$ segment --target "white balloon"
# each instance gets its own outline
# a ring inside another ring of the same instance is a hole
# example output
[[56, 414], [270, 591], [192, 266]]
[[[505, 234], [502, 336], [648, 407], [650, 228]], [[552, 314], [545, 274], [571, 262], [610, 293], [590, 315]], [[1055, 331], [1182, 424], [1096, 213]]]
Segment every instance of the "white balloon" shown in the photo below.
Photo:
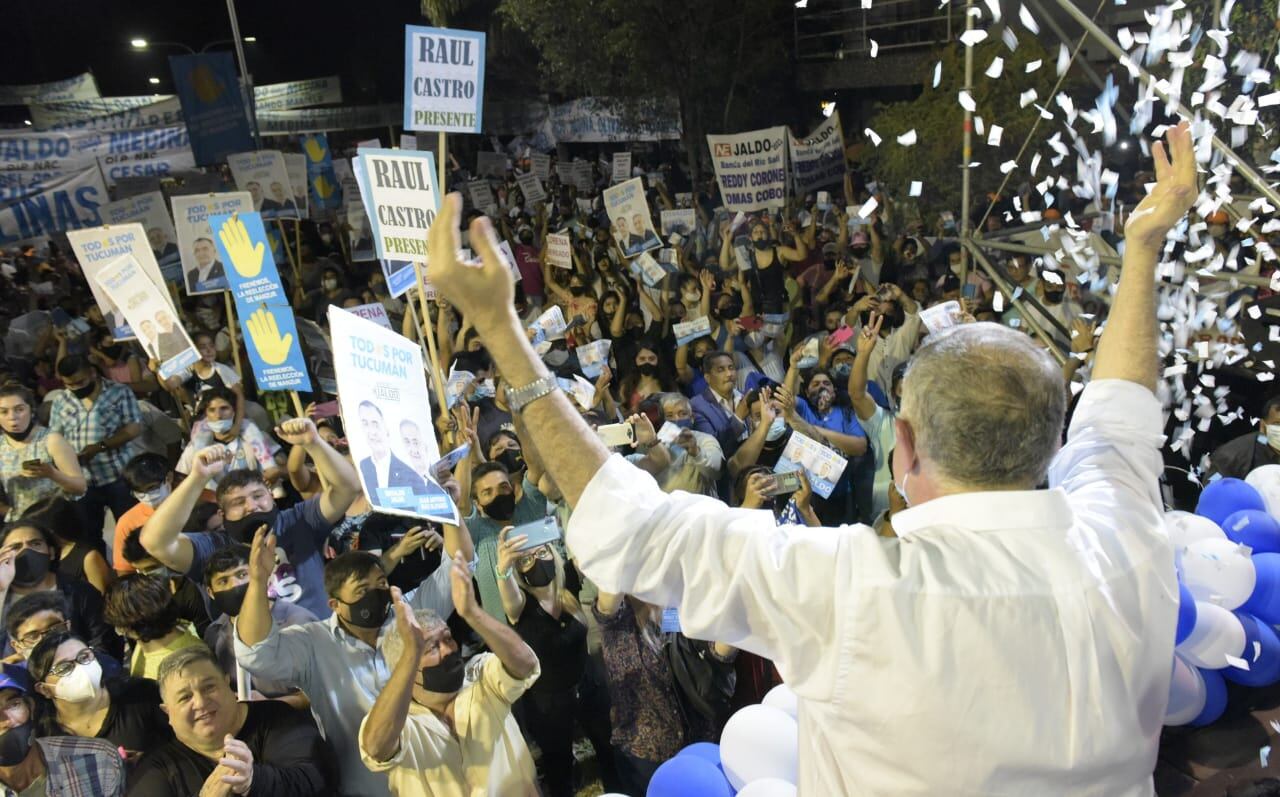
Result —
[[1180, 566], [1183, 582], [1196, 600], [1213, 602], [1227, 609], [1235, 609], [1245, 602], [1253, 592], [1256, 580], [1256, 572], [1247, 548], [1227, 539], [1202, 539], [1188, 545], [1182, 553]]
[[1204, 708], [1206, 697], [1206, 687], [1202, 676], [1197, 668], [1189, 664], [1176, 654], [1174, 660], [1174, 668], [1170, 686], [1169, 702], [1163, 723], [1168, 726], [1184, 725], [1197, 717]]
[[1207, 518], [1187, 512], [1174, 510], [1165, 513], [1165, 519], [1170, 541], [1176, 550], [1202, 539], [1227, 539], [1224, 531], [1215, 523]]
[[1268, 513], [1274, 517], [1280, 518], [1280, 464], [1270, 464], [1257, 467], [1245, 478], [1246, 483], [1254, 487], [1262, 496]]
[[1238, 618], [1229, 611], [1215, 604], [1196, 601], [1197, 620], [1190, 634], [1176, 650], [1190, 664], [1208, 669], [1222, 669], [1229, 665], [1225, 656], [1241, 657], [1246, 641], [1245, 631]]
[[795, 797], [798, 793], [796, 786], [786, 781], [776, 778], [764, 778], [750, 782], [738, 792], [738, 797]]
[[731, 785], [740, 791], [746, 784], [764, 778], [777, 778], [792, 784], [798, 779], [798, 723], [779, 708], [761, 705], [750, 705], [739, 710], [727, 721], [721, 737], [721, 757], [722, 767]]
[[761, 704], [782, 710], [798, 722], [798, 696], [785, 684], [780, 684], [770, 690], [763, 699]]

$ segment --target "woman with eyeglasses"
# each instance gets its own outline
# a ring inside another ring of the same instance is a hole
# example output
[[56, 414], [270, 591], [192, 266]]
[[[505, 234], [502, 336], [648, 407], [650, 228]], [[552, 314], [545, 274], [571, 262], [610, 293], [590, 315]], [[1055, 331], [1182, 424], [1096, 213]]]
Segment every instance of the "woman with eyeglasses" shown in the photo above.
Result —
[[123, 653], [123, 641], [103, 619], [104, 599], [88, 582], [67, 579], [57, 574], [59, 541], [52, 531], [40, 523], [23, 520], [0, 527], [0, 605], [6, 613], [19, 598], [39, 592], [57, 591], [65, 598], [72, 631], [94, 648], [119, 659]]
[[522, 698], [526, 731], [542, 750], [542, 767], [548, 796], [573, 795], [573, 745], [575, 721], [583, 727], [595, 750], [604, 786], [607, 791], [621, 791], [621, 783], [617, 777], [611, 743], [610, 707], [602, 670], [588, 655], [586, 618], [576, 597], [565, 586], [565, 564], [557, 550], [549, 543], [526, 550], [528, 535], [509, 536], [512, 529], [508, 526], [499, 533], [497, 560], [497, 580], [506, 620], [537, 655], [544, 673]]
[[80, 637], [65, 631], [54, 631], [43, 638], [31, 653], [29, 671], [37, 696], [36, 733], [39, 737], [68, 735], [103, 739], [124, 750], [126, 760], [133, 762], [145, 751], [153, 749], [173, 736], [167, 717], [162, 710], [159, 689], [154, 681], [138, 678], [103, 679], [103, 670], [94, 651]]

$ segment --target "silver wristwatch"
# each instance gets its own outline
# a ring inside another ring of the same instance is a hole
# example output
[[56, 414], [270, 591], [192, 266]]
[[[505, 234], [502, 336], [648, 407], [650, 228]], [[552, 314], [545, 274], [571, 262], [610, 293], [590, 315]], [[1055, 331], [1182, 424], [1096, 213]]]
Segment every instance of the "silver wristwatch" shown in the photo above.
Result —
[[548, 375], [520, 388], [513, 388], [508, 385], [506, 392], [506, 400], [511, 414], [518, 414], [528, 405], [538, 399], [550, 394], [560, 388], [554, 375]]

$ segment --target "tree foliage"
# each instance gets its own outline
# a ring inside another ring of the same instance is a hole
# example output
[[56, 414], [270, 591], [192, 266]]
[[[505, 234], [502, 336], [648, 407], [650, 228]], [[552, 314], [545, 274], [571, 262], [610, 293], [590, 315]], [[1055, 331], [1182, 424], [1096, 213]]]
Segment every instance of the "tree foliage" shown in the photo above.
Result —
[[[910, 181], [922, 181], [921, 209], [930, 212], [959, 209], [961, 201], [963, 130], [964, 111], [957, 98], [964, 85], [964, 46], [957, 43], [942, 51], [940, 85], [933, 87], [934, 63], [930, 63], [923, 78], [924, 90], [915, 100], [879, 105], [869, 127], [883, 139], [877, 147], [868, 142], [862, 148], [862, 159], [869, 172], [892, 196], [907, 197]], [[1062, 127], [1062, 110], [1056, 105], [1046, 106], [1056, 79], [1056, 54], [1049, 55], [1036, 38], [1023, 34], [1015, 51], [1011, 53], [995, 33], [984, 42], [975, 46], [972, 97], [976, 105], [975, 118], [982, 118], [983, 133], [973, 132], [971, 161], [981, 164], [971, 170], [972, 201], [975, 217], [985, 208], [985, 193], [996, 190], [1003, 177], [998, 167], [1015, 156], [1040, 114], [1034, 103], [1021, 108], [1020, 95], [1031, 88], [1037, 92], [1036, 102], [1054, 114], [1054, 120], [1042, 120], [1010, 183], [1014, 187], [1030, 179], [1029, 166], [1032, 155], [1043, 150], [1043, 142]], [[1003, 71], [997, 79], [984, 74], [996, 56], [1003, 58]], [[918, 142], [910, 147], [897, 144], [897, 137], [915, 129]], [[987, 142], [993, 124], [1004, 128], [999, 146], [991, 146]], [[1063, 88], [1076, 102], [1081, 98], [1071, 89], [1079, 84], [1069, 75]], [[1039, 59], [1041, 67], [1028, 74], [1025, 66]], [[1047, 164], [1041, 166], [1038, 175], [1044, 177]]]

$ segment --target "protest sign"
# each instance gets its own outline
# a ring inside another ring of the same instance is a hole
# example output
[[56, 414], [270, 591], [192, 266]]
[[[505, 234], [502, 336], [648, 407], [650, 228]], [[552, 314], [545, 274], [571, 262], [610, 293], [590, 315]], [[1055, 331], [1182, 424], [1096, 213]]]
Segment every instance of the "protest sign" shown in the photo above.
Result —
[[482, 212], [492, 217], [496, 216], [498, 211], [493, 192], [487, 180], [475, 180], [467, 183], [467, 190], [473, 206]]
[[780, 458], [774, 468], [774, 472], [779, 473], [787, 472], [802, 468], [808, 476], [813, 492], [823, 498], [829, 498], [836, 483], [840, 478], [848, 463], [846, 459], [821, 443], [793, 430]]
[[477, 155], [477, 176], [484, 177], [495, 177], [500, 179], [505, 177], [507, 169], [508, 159], [504, 153], [499, 152], [479, 151]]
[[301, 136], [299, 142], [305, 157], [306, 184], [308, 188], [309, 207], [314, 218], [322, 215], [318, 211], [329, 211], [341, 208], [343, 199], [341, 185], [335, 169], [326, 135], [321, 133]]
[[536, 153], [529, 154], [530, 170], [540, 181], [546, 181], [550, 178], [551, 164], [551, 158], [550, 154]]
[[945, 329], [963, 323], [963, 310], [959, 302], [952, 300], [926, 308], [920, 311], [920, 319], [930, 334], [935, 334]]
[[630, 268], [632, 273], [641, 278], [650, 287], [656, 287], [666, 276], [668, 272], [647, 252], [643, 252], [630, 261]]
[[232, 154], [227, 157], [227, 162], [238, 190], [249, 192], [253, 202], [252, 210], [261, 213], [264, 219], [284, 218], [299, 219], [299, 209], [295, 201], [284, 157], [280, 151], [261, 151]]
[[116, 226], [136, 222], [143, 226], [149, 245], [164, 281], [169, 282], [179, 282], [182, 278], [181, 262], [175, 229], [163, 196], [158, 190], [105, 204], [100, 209], [101, 222], [107, 226]]
[[465, 133], [481, 133], [482, 122], [486, 34], [479, 32], [415, 26], [405, 26], [405, 75], [403, 128], [407, 130]]
[[680, 140], [682, 134], [678, 104], [666, 99], [632, 101], [629, 111], [621, 103], [605, 98], [584, 98], [549, 107], [547, 117], [547, 128], [555, 141], [588, 143], [603, 142]]
[[686, 237], [696, 228], [696, 218], [695, 211], [690, 208], [671, 210], [662, 210], [660, 214], [661, 231], [663, 236], [667, 237], [674, 233]]
[[531, 173], [525, 173], [517, 176], [517, 183], [524, 197], [526, 210], [532, 213], [534, 203], [545, 201], [547, 196], [540, 180]]
[[365, 496], [376, 511], [456, 524], [458, 514], [450, 496], [437, 481], [432, 469], [440, 456], [431, 422], [429, 397], [420, 346], [411, 340], [332, 305], [328, 310], [339, 399], [352, 461], [356, 466]]
[[259, 131], [262, 136], [277, 136], [345, 130], [357, 130], [389, 127], [399, 123], [402, 116], [402, 107], [400, 103], [377, 105], [266, 111], [259, 112], [257, 116]]
[[451, 409], [475, 380], [475, 374], [469, 371], [461, 370], [451, 370], [446, 385], [446, 407]]
[[[122, 340], [135, 338], [137, 331], [131, 329], [121, 306], [102, 290], [97, 279], [98, 272], [108, 264], [128, 256], [138, 263], [146, 275], [158, 285], [164, 285], [145, 230], [140, 223], [126, 223], [118, 226], [103, 226], [67, 232], [68, 242], [84, 274], [99, 308], [114, 338]], [[171, 301], [166, 292], [164, 300], [171, 313], [175, 312]]]
[[584, 345], [578, 346], [575, 350], [582, 372], [587, 377], [593, 379], [600, 377], [607, 363], [612, 341], [608, 339], [601, 339]]
[[774, 127], [739, 134], [707, 136], [713, 164], [725, 206], [733, 211], [751, 211], [770, 208], [780, 208], [785, 205], [787, 194], [786, 140], [789, 134], [785, 127]]
[[390, 320], [384, 305], [379, 302], [376, 302], [349, 308], [350, 312], [380, 325], [388, 329], [392, 329]]
[[149, 358], [160, 361], [157, 371], [160, 378], [167, 379], [181, 373], [192, 366], [199, 356], [189, 336], [177, 318], [166, 290], [150, 276], [136, 258], [127, 254], [102, 266], [93, 277], [115, 306], [120, 309]]
[[676, 336], [677, 346], [683, 346], [701, 337], [710, 335], [710, 319], [705, 315], [691, 321], [675, 323], [672, 328], [673, 332]]
[[308, 205], [308, 196], [307, 161], [306, 156], [300, 153], [282, 153], [293, 201], [301, 218], [309, 218]]
[[631, 171], [632, 153], [628, 151], [613, 153], [612, 158], [611, 183], [616, 184], [624, 182], [631, 178]]
[[569, 234], [559, 233], [551, 233], [546, 236], [547, 256], [547, 262], [556, 267], [564, 269], [573, 269], [571, 240]]
[[47, 179], [36, 177], [24, 182], [17, 192], [11, 186], [5, 189], [6, 196], [0, 200], [0, 246], [100, 224], [99, 207], [109, 199], [97, 166], [92, 167]]
[[41, 132], [29, 131], [25, 128], [14, 130], [0, 130], [0, 171], [34, 171], [50, 176], [98, 166], [100, 158], [112, 163], [115, 156], [139, 156], [148, 153], [175, 159], [190, 152], [190, 140], [185, 127], [173, 126], [146, 130]]
[[538, 317], [529, 329], [534, 333], [531, 342], [540, 355], [545, 353], [549, 348], [552, 341], [562, 339], [567, 331], [567, 325], [563, 316], [563, 312], [559, 306], [553, 306]]
[[171, 202], [186, 292], [190, 295], [221, 292], [228, 287], [224, 263], [219, 258], [209, 221], [210, 215], [252, 211], [252, 198], [247, 192], [229, 193], [174, 197]]
[[595, 191], [595, 182], [591, 162], [586, 160], [575, 160], [572, 165], [574, 169], [573, 182], [580, 191], [589, 193]]
[[660, 247], [661, 243], [653, 226], [641, 179], [637, 177], [607, 188], [604, 192], [605, 209], [613, 225], [613, 234], [626, 257], [634, 257], [649, 250]]
[[180, 101], [186, 126], [191, 138], [191, 147], [197, 164], [204, 166], [223, 162], [230, 154], [247, 150], [252, 144], [251, 134], [234, 62], [230, 52], [208, 53], [170, 56], [169, 61], [176, 91]]
[[150, 177], [161, 178], [180, 172], [196, 170], [196, 166], [193, 153], [188, 148], [163, 152], [152, 151], [99, 156], [98, 163], [106, 179], [108, 187], [115, 187], [120, 180], [138, 177]]
[[0, 105], [26, 105], [31, 103], [68, 101], [92, 99], [100, 96], [93, 74], [87, 72], [67, 79], [42, 83], [19, 85], [0, 85]]
[[821, 187], [841, 184], [846, 172], [843, 136], [838, 113], [834, 113], [802, 141], [788, 134], [790, 146], [792, 176], [797, 196], [803, 197]]
[[261, 390], [290, 390], [310, 392], [311, 386], [301, 348], [297, 325], [277, 269], [261, 214], [247, 211], [239, 213], [210, 215], [208, 219], [220, 258], [228, 265], [226, 274], [257, 387]]
[[[345, 208], [346, 222], [349, 228], [349, 245], [352, 262], [365, 262], [377, 259], [370, 222], [363, 205], [357, 198], [347, 202]], [[392, 283], [388, 280], [389, 288]]]
[[379, 258], [425, 262], [428, 229], [440, 207], [434, 155], [430, 152], [381, 149], [364, 149], [357, 156], [359, 168], [356, 173], [369, 215], [376, 250]]
[[338, 76], [320, 78], [259, 86], [254, 87], [255, 110], [259, 112], [285, 110], [325, 104], [338, 104], [342, 102], [340, 83]]

